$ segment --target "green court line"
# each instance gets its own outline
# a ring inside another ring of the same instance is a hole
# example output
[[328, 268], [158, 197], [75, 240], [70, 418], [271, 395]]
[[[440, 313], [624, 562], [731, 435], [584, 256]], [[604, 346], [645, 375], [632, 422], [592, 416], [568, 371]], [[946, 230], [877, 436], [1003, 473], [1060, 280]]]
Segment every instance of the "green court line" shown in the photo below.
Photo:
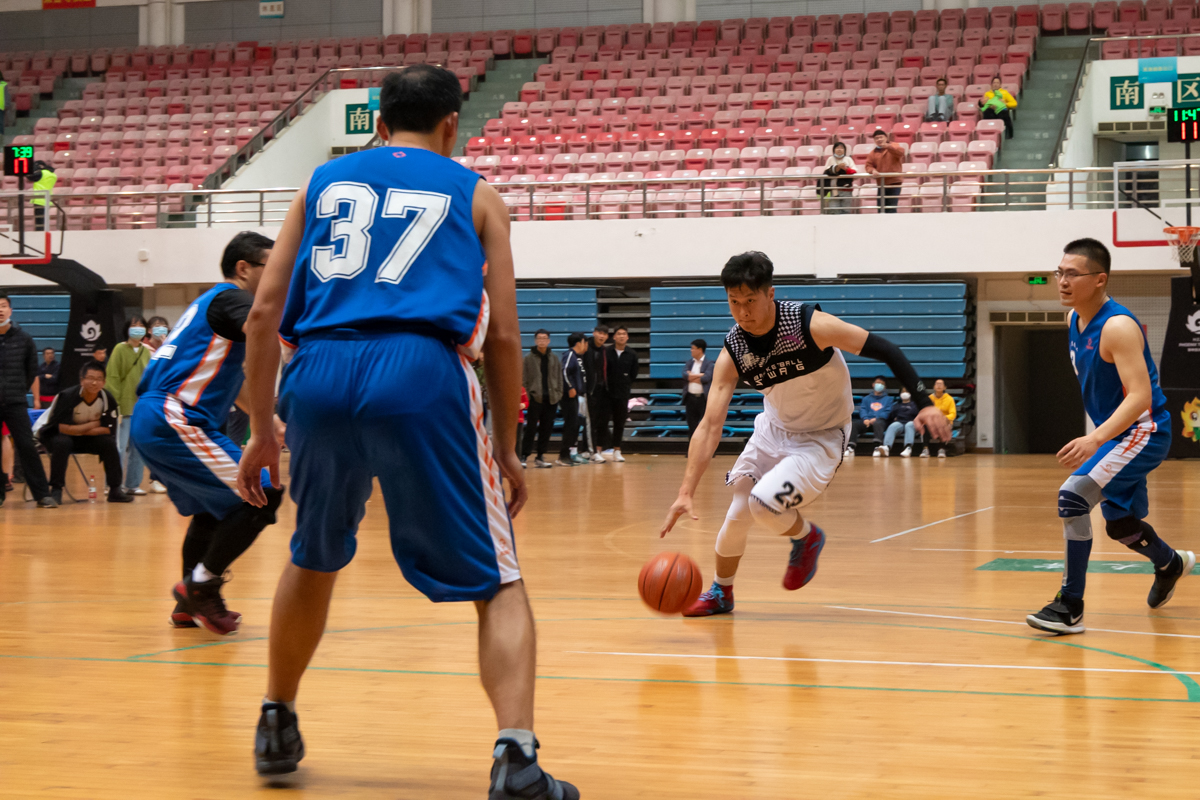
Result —
[[[975, 568], [976, 571], [1044, 572], [1058, 573], [1062, 571], [1064, 565], [1062, 559], [1022, 559], [996, 558]], [[1093, 574], [1154, 574], [1154, 565], [1150, 561], [1112, 560], [1103, 560], [1093, 559], [1088, 562], [1087, 572]], [[1200, 574], [1200, 567], [1195, 567], [1190, 574]]]
[[[582, 682], [689, 685], [841, 690], [854, 691], [1031, 698], [1040, 699], [1063, 699], [1163, 703], [1181, 703], [1194, 702], [1188, 699], [1013, 692], [843, 685], [736, 681], [598, 677], [551, 675], [536, 675], [537, 679]], [[0, 654], [0, 658], [37, 660], [199, 666], [266, 669], [266, 664], [153, 660], [125, 658], [28, 656]], [[310, 671], [478, 678], [477, 672], [428, 671], [379, 668], [329, 667], [309, 666]]]

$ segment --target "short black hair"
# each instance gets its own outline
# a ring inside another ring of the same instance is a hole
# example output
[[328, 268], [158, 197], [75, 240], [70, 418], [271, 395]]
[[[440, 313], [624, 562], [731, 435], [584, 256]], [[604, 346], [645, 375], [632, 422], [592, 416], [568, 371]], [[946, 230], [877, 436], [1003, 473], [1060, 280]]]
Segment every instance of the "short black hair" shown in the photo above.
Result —
[[48, 352], [52, 352], [52, 353], [56, 352], [55, 348], [51, 347], [46, 347], [42, 349], [42, 353]]
[[705, 340], [701, 339], [696, 339], [691, 342], [691, 346], [698, 347], [703, 351], [707, 351], [707, 344]]
[[1109, 274], [1111, 269], [1111, 258], [1108, 248], [1097, 240], [1090, 238], [1081, 238], [1070, 242], [1063, 249], [1063, 254], [1076, 255], [1081, 255], [1094, 264], [1105, 274]]
[[440, 122], [448, 116], [461, 110], [463, 101], [462, 87], [457, 76], [449, 70], [431, 64], [418, 64], [387, 74], [382, 83], [380, 94], [380, 118], [390, 132], [404, 131], [425, 134], [432, 133]]
[[597, 323], [595, 327], [593, 328], [593, 332], [601, 332], [607, 335], [611, 332], [608, 326], [602, 323]]
[[272, 249], [274, 245], [274, 240], [253, 231], [243, 231], [235, 236], [227, 245], [224, 250], [221, 261], [221, 269], [224, 277], [231, 278], [236, 276], [236, 266], [239, 261], [256, 262], [260, 261], [263, 251]]
[[935, 80], [935, 84], [943, 82], [948, 83], [948, 81], [946, 77], [942, 76], [943, 77], [939, 77]]
[[165, 327], [170, 327], [169, 321], [165, 318], [161, 316], [152, 316], [147, 321], [148, 327], [153, 328], [156, 322], [160, 323]]
[[580, 342], [584, 341], [586, 338], [583, 333], [573, 333], [568, 336], [567, 343], [568, 347], [572, 348]]
[[126, 323], [124, 327], [124, 335], [126, 339], [129, 337], [129, 330], [136, 322], [140, 322], [143, 328], [149, 328], [145, 319], [139, 315], [133, 315]]
[[7, 292], [0, 290], [0, 300], [3, 300], [9, 303], [11, 309], [11, 301]]
[[831, 145], [831, 152], [836, 151], [837, 147], [841, 146], [844, 150], [848, 150], [847, 146], [845, 142], [838, 140], [834, 140]]
[[[106, 375], [106, 366], [100, 362], [93, 360], [91, 360], [84, 363], [80, 370], [80, 380], [84, 379], [89, 371], [98, 371]], [[96, 348], [100, 350], [104, 348]]]
[[549, 337], [551, 335], [549, 331], [543, 328], [544, 329], [538, 329], [535, 333], [535, 338], [540, 335], [544, 334]]
[[615, 335], [615, 333], [624, 330], [628, 335], [628, 329], [625, 325], [620, 325], [613, 329], [612, 333]]
[[749, 251], [735, 256], [727, 261], [721, 273], [722, 286], [727, 290], [744, 286], [752, 292], [764, 290], [772, 286], [773, 272], [773, 262], [761, 251]]
[[886, 379], [885, 377], [881, 375], [877, 375], [872, 379], [872, 383], [879, 381], [881, 381], [885, 383], [886, 386]]
[[882, 128], [877, 128], [870, 134], [873, 139], [877, 135], [882, 134], [890, 140], [890, 136], [887, 131]]

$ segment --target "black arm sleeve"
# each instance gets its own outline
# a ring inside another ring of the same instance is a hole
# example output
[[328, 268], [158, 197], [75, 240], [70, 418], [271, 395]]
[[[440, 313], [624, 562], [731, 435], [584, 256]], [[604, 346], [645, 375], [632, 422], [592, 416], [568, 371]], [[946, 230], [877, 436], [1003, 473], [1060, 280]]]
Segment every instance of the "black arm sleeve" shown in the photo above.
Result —
[[868, 336], [859, 355], [883, 362], [889, 366], [894, 374], [913, 395], [913, 400], [920, 409], [933, 405], [926, 389], [910, 362], [897, 345], [871, 332]]
[[253, 303], [253, 295], [241, 288], [220, 293], [211, 300], [206, 316], [208, 323], [216, 334], [231, 341], [245, 342], [243, 327]]

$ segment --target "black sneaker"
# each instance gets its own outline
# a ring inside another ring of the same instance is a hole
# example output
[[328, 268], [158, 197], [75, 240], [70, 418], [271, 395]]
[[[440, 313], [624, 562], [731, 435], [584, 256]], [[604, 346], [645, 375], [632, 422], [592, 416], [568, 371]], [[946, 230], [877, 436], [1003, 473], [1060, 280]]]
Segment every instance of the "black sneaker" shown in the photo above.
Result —
[[[511, 738], [497, 739], [494, 754], [494, 761], [491, 773], [491, 786], [487, 800], [579, 800], [580, 794], [577, 788], [568, 783], [556, 780], [541, 769], [537, 762], [536, 753], [532, 759], [526, 757], [519, 744]], [[541, 746], [535, 741], [535, 749]]]
[[126, 491], [120, 488], [109, 489], [107, 498], [107, 502], [112, 503], [130, 503], [134, 500], [132, 493]]
[[1060, 590], [1054, 601], [1035, 614], [1028, 615], [1026, 621], [1033, 628], [1057, 634], [1073, 634], [1085, 632], [1085, 627], [1082, 623], [1084, 604], [1082, 599], [1074, 600], [1064, 597]]
[[1182, 578], [1191, 573], [1196, 561], [1196, 555], [1191, 551], [1176, 551], [1175, 556], [1170, 565], [1163, 570], [1155, 570], [1155, 579], [1147, 599], [1148, 604], [1151, 609], [1158, 609], [1165, 605], [1172, 598], [1176, 585]]
[[56, 497], [53, 493], [42, 498], [37, 502], [37, 506], [41, 508], [47, 508], [51, 509], [59, 507], [61, 500], [61, 492], [59, 492]]
[[262, 706], [255, 738], [255, 759], [257, 772], [261, 775], [273, 775], [290, 773], [297, 770], [299, 761], [305, 756], [304, 743], [298, 727], [298, 717], [283, 703], [264, 702]]

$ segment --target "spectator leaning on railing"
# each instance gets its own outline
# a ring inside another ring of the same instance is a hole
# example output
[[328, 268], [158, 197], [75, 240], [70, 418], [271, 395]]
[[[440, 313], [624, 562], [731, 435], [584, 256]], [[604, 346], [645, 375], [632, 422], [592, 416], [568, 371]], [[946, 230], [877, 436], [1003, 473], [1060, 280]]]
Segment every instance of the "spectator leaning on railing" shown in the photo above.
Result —
[[866, 165], [867, 172], [873, 175], [888, 175], [881, 179], [881, 208], [884, 213], [895, 213], [901, 189], [902, 179], [900, 175], [905, 152], [899, 144], [892, 143], [888, 134], [881, 129], [877, 129], [872, 136], [876, 148], [867, 156]]
[[834, 214], [847, 213], [852, 200], [853, 186], [853, 178], [848, 177], [857, 173], [857, 166], [847, 153], [845, 144], [839, 141], [832, 144], [832, 153], [826, 161], [824, 173], [828, 178], [822, 183], [826, 184], [829, 213]]

